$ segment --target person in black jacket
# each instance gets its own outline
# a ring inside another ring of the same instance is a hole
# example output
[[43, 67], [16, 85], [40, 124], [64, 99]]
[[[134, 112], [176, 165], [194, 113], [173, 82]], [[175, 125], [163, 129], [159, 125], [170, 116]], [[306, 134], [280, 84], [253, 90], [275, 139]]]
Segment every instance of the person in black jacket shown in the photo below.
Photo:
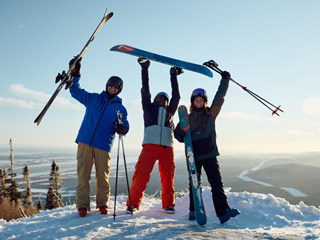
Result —
[[[227, 92], [230, 76], [229, 72], [221, 72], [222, 78], [218, 90], [210, 107], [207, 106], [208, 98], [205, 90], [200, 88], [196, 89], [192, 92], [189, 119], [195, 161], [199, 184], [201, 185], [201, 170], [203, 166], [212, 189], [212, 197], [217, 217], [219, 217], [221, 223], [228, 221], [230, 217], [233, 217], [241, 213], [239, 210], [230, 208], [223, 187], [222, 177], [221, 177], [219, 164], [217, 158], [219, 154], [216, 142], [216, 138], [215, 121], [221, 109], [224, 102], [224, 98]], [[196, 220], [193, 195], [192, 194], [191, 179], [189, 182], [189, 189], [190, 207], [189, 220]], [[184, 142], [184, 138], [185, 132], [181, 129], [180, 122], [174, 132], [175, 138], [180, 142]]]
[[142, 87], [141, 91], [142, 99], [142, 106], [144, 114], [144, 137], [142, 145], [143, 147], [136, 166], [132, 181], [132, 185], [130, 191], [130, 197], [127, 201], [127, 213], [132, 213], [138, 209], [142, 200], [145, 189], [150, 178], [150, 174], [157, 159], [158, 161], [162, 188], [161, 192], [162, 206], [168, 213], [174, 213], [175, 199], [174, 183], [175, 171], [175, 166], [173, 146], [174, 139], [173, 134], [174, 127], [173, 120], [173, 116], [177, 109], [180, 99], [180, 95], [178, 86], [177, 77], [182, 71], [180, 68], [171, 67], [170, 72], [170, 76], [172, 91], [172, 97], [169, 103], [169, 96], [163, 92], [158, 93], [152, 103], [149, 85], [148, 67], [151, 65], [149, 60], [139, 58], [138, 61], [142, 68]]

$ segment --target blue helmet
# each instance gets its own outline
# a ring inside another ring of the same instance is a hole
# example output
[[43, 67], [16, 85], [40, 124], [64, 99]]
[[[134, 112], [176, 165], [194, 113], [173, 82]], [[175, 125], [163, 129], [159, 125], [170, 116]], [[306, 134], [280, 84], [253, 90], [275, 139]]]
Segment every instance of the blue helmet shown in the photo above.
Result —
[[169, 97], [167, 93], [163, 92], [160, 92], [155, 96], [154, 101], [155, 101], [158, 96], [162, 96], [166, 97], [166, 98], [169, 103]]

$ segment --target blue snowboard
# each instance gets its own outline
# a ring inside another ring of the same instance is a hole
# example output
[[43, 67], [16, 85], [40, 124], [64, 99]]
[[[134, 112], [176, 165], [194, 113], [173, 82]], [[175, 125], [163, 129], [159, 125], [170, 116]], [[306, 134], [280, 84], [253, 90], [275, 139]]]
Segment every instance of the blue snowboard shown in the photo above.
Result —
[[213, 75], [211, 71], [207, 68], [205, 66], [191, 63], [175, 59], [160, 55], [149, 52], [135, 48], [132, 47], [127, 45], [116, 45], [109, 50], [111, 51], [115, 51], [124, 53], [132, 55], [137, 57], [141, 57], [146, 58], [150, 60], [178, 67], [205, 75], [209, 77], [213, 77]]
[[192, 142], [191, 136], [190, 125], [189, 121], [187, 108], [184, 106], [180, 106], [178, 110], [181, 128], [181, 129], [185, 131], [185, 135], [184, 139], [186, 152], [187, 162], [189, 166], [189, 170], [190, 178], [192, 182], [192, 191], [194, 202], [196, 215], [196, 219], [199, 225], [204, 225], [207, 221], [206, 214], [203, 202], [202, 195], [198, 180], [196, 168], [194, 158]]

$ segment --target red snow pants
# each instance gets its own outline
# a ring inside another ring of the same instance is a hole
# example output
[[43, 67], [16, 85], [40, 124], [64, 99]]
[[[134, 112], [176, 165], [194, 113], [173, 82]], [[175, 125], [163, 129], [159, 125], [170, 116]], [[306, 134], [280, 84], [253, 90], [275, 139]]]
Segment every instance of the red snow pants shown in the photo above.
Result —
[[[161, 181], [162, 188], [161, 192], [162, 204], [163, 209], [169, 206], [175, 207], [175, 197], [174, 186], [175, 168], [174, 153], [173, 148], [152, 144], [145, 144], [142, 150], [137, 163], [135, 167], [135, 171], [133, 176], [131, 190], [130, 188], [131, 205], [138, 209], [140, 205], [145, 191], [150, 178], [150, 173], [151, 173], [155, 163], [158, 159], [158, 163]], [[131, 206], [130, 205], [129, 197], [127, 201], [127, 206]]]

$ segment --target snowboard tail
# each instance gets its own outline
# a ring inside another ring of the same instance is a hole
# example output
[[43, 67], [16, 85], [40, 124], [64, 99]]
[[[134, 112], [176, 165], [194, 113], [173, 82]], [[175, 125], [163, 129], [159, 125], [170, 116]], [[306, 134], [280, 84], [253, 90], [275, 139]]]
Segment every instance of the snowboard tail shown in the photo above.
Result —
[[202, 65], [200, 65], [168, 57], [153, 53], [149, 52], [136, 48], [126, 45], [116, 45], [109, 50], [112, 51], [120, 52], [138, 57], [146, 58], [150, 60], [165, 64], [172, 66], [178, 67], [191, 71], [199, 73], [205, 75], [209, 77], [213, 77], [213, 75], [211, 71], [207, 68]]

